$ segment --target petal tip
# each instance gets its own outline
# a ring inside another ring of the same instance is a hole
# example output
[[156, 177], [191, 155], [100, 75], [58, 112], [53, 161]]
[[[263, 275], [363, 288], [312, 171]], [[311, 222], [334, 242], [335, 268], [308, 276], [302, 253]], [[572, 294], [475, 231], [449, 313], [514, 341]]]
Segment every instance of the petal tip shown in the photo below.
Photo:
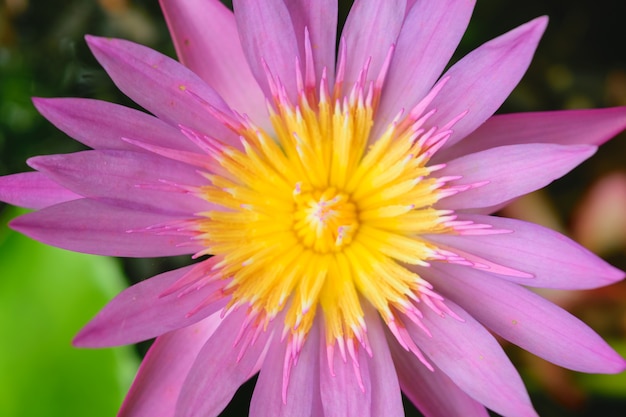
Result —
[[520, 38], [525, 39], [527, 36], [535, 42], [538, 42], [543, 35], [546, 29], [549, 22], [549, 19], [547, 15], [543, 15], [532, 20], [518, 27], [519, 31]]
[[598, 269], [598, 274], [605, 282], [604, 286], [611, 285], [621, 281], [626, 277], [626, 273], [620, 269], [602, 260], [603, 265]]
[[107, 339], [106, 335], [103, 331], [102, 321], [98, 320], [99, 314], [89, 322], [77, 333], [72, 341], [72, 346], [80, 348], [104, 348], [117, 346], [120, 344], [111, 343], [107, 343]]
[[113, 38], [102, 37], [91, 35], [85, 35], [85, 40], [87, 44], [93, 53], [100, 51], [104, 52], [107, 48], [107, 46], [111, 45], [117, 39]]

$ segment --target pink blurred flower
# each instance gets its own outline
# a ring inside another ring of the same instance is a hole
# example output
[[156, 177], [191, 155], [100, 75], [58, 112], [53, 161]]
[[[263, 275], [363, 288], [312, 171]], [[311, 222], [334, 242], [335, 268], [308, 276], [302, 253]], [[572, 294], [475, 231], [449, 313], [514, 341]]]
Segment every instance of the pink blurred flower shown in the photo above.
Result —
[[597, 253], [610, 254], [626, 247], [626, 173], [620, 172], [614, 172], [602, 178], [595, 184], [591, 188], [579, 206], [574, 216], [573, 223], [573, 234], [580, 243]]
[[584, 372], [615, 373], [623, 370], [626, 362], [586, 325], [523, 286], [569, 289], [597, 288], [621, 280], [624, 274], [562, 235], [537, 225], [488, 215], [512, 199], [547, 185], [593, 154], [598, 145], [626, 127], [625, 108], [491, 116], [525, 73], [548, 19], [538, 18], [481, 46], [441, 74], [465, 30], [474, 5], [474, 0], [355, 1], [335, 52], [337, 1], [234, 1], [234, 15], [216, 0], [161, 1], [182, 64], [147, 48], [124, 40], [87, 37], [89, 47], [120, 89], [153, 115], [109, 103], [83, 99], [34, 99], [38, 110], [61, 130], [95, 150], [29, 159], [36, 171], [1, 178], [0, 194], [6, 202], [38, 209], [13, 221], [12, 227], [40, 241], [71, 250], [104, 255], [138, 257], [195, 254], [196, 264], [150, 278], [122, 292], [75, 338], [77, 346], [104, 347], [155, 338], [119, 415], [126, 416], [217, 416], [243, 382], [260, 371], [249, 412], [255, 416], [402, 416], [401, 390], [428, 416], [487, 416], [486, 407], [506, 416], [536, 416], [520, 377], [490, 331], [560, 366]]

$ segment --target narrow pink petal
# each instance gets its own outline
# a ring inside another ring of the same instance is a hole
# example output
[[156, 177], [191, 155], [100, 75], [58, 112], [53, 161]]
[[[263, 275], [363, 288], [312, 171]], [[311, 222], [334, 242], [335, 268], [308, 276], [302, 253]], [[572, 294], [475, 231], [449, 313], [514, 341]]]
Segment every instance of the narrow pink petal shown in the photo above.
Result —
[[325, 67], [327, 70], [328, 85], [333, 85], [334, 79], [335, 57], [338, 11], [338, 0], [319, 0], [315, 1], [305, 0], [294, 0], [285, 2], [290, 13], [294, 28], [301, 57], [306, 56], [304, 47], [305, 43], [305, 28], [307, 29], [311, 43], [313, 59], [315, 67], [315, 73], [319, 79]]
[[266, 346], [271, 335], [271, 328], [266, 331], [261, 331], [257, 340], [250, 346], [242, 346], [246, 339], [238, 341], [239, 331], [246, 317], [246, 308], [240, 308], [227, 316], [199, 352], [183, 385], [176, 408], [175, 417], [216, 417], [226, 407], [238, 388], [258, 370], [257, 364], [263, 357]]
[[89, 99], [65, 98], [46, 99], [42, 98], [34, 98], [33, 102], [38, 111], [58, 128], [74, 139], [93, 149], [138, 150], [135, 146], [129, 144], [121, 138], [131, 138], [155, 145], [189, 151], [198, 151], [197, 147], [190, 142], [178, 129], [146, 113], [126, 107], [103, 101]]
[[406, 0], [394, 0], [378, 1], [356, 0], [351, 9], [345, 24], [342, 35], [345, 40], [347, 55], [344, 84], [348, 92], [358, 79], [361, 71], [371, 58], [368, 74], [366, 82], [376, 80], [391, 47], [395, 44], [404, 20], [406, 5]]
[[64, 202], [80, 198], [82, 197], [65, 188], [43, 174], [36, 172], [24, 172], [0, 177], [0, 201], [21, 207], [32, 209], [39, 209]]
[[497, 413], [511, 417], [533, 417], [537, 416], [533, 408], [521, 378], [495, 339], [485, 328], [462, 309], [447, 299], [445, 304], [463, 320], [440, 315], [429, 308], [422, 308], [423, 322], [433, 336], [430, 336], [411, 322], [407, 320], [407, 329], [416, 343], [437, 367], [441, 369], [460, 388], [476, 400]]
[[[375, 416], [372, 412], [372, 380], [366, 360], [367, 354], [362, 347], [357, 348], [354, 359], [348, 357], [344, 362], [336, 345], [332, 363], [332, 371], [330, 369], [325, 338], [320, 339], [320, 392], [324, 417], [360, 416], [365, 417]], [[355, 366], [355, 361], [359, 362], [359, 367]]]
[[125, 208], [87, 199], [77, 199], [52, 206], [16, 218], [9, 224], [12, 228], [40, 242], [72, 251], [109, 256], [142, 257], [170, 256], [194, 253], [201, 249], [199, 245], [190, 241], [188, 236], [161, 234], [142, 230], [151, 226], [172, 222], [179, 219], [151, 212]]
[[198, 75], [219, 94], [230, 106], [241, 114], [246, 113], [258, 125], [268, 121], [268, 117], [265, 104], [265, 98], [248, 65], [241, 46], [233, 13], [217, 0], [188, 0], [184, 1], [168, 0], [159, 0], [163, 11], [180, 61]]
[[[291, 347], [286, 341], [276, 337], [272, 342], [262, 366], [250, 404], [250, 417], [309, 417], [313, 415], [312, 411], [314, 396], [319, 394], [319, 345], [319, 327], [316, 323], [308, 334], [302, 350], [297, 357], [297, 362], [290, 370], [287, 377], [285, 376], [286, 358], [290, 357], [290, 351]], [[283, 402], [284, 383], [287, 383], [285, 402]]]
[[469, 396], [462, 390], [443, 372], [437, 368], [432, 372], [418, 360], [413, 353], [406, 351], [395, 341], [391, 340], [390, 345], [392, 355], [402, 389], [405, 394], [418, 409], [427, 417], [449, 417], [453, 416], [474, 417], [488, 417], [488, 413], [484, 406]]
[[244, 53], [254, 76], [268, 98], [272, 97], [263, 63], [266, 63], [273, 76], [278, 78], [285, 87], [288, 95], [293, 100], [296, 96], [296, 59], [303, 61], [299, 54], [297, 39], [289, 12], [283, 0], [267, 0], [262, 2], [251, 0], [234, 0], [233, 5], [235, 16]]
[[424, 268], [422, 276], [435, 286], [436, 290], [465, 308], [471, 315], [497, 334], [528, 351], [560, 366], [580, 372], [599, 373], [617, 373], [626, 369], [626, 361], [617, 354], [599, 335], [578, 319], [559, 307], [536, 294], [520, 286], [466, 267], [434, 264], [431, 268]]
[[191, 270], [194, 265], [166, 272], [143, 281], [128, 288], [119, 294], [104, 307], [79, 333], [74, 340], [74, 345], [84, 347], [108, 347], [135, 343], [153, 338], [174, 330], [189, 326], [211, 315], [225, 306], [226, 300], [218, 298], [214, 304], [191, 315], [187, 314], [222, 287], [225, 283], [221, 282], [210, 284], [181, 296], [177, 293], [162, 296], [175, 282]]
[[162, 335], [155, 340], [142, 362], [136, 377], [129, 391], [119, 412], [118, 417], [174, 417], [175, 407], [182, 385], [193, 364], [198, 353], [207, 340], [213, 333], [221, 321], [217, 313], [193, 325]]
[[397, 46], [389, 70], [376, 120], [382, 122], [381, 129], [386, 128], [386, 121], [390, 121], [401, 109], [408, 111], [426, 95], [444, 69], [461, 39], [469, 22], [476, 0], [441, 0], [437, 1], [419, 1], [409, 9], [397, 41]]
[[[506, 275], [497, 275], [504, 279], [521, 284], [535, 287], [569, 289], [589, 289], [609, 285], [624, 278], [624, 273], [610, 265], [572, 240], [556, 232], [538, 225], [518, 220], [491, 216], [463, 214], [459, 219], [472, 221], [481, 224], [492, 225], [494, 229], [511, 230], [511, 233], [484, 235], [428, 235], [427, 239], [435, 243], [458, 249], [510, 268], [532, 274], [532, 278]], [[483, 271], [489, 272], [488, 268]]]
[[444, 126], [461, 113], [468, 112], [453, 128], [454, 132], [446, 144], [448, 148], [472, 132], [493, 114], [500, 106], [520, 80], [529, 65], [540, 38], [547, 24], [547, 17], [540, 17], [484, 44], [466, 56], [448, 70], [443, 76], [450, 78], [440, 93], [436, 96], [431, 105], [437, 111], [428, 122], [431, 126]]
[[236, 135], [221, 122], [216, 119], [206, 107], [205, 103], [226, 114], [231, 114], [230, 109], [218, 94], [194, 73], [176, 61], [147, 47], [124, 40], [103, 38], [88, 36], [87, 41], [95, 57], [105, 69], [119, 89], [140, 105], [161, 119], [175, 126], [183, 125], [235, 145], [239, 143]]
[[382, 322], [378, 314], [371, 305], [364, 305], [367, 334], [372, 352], [372, 356], [366, 356], [366, 363], [369, 368], [372, 392], [371, 397], [371, 404], [372, 416], [400, 417], [404, 417], [404, 409], [402, 403], [401, 390], [388, 343], [384, 331]]
[[440, 176], [461, 176], [463, 178], [447, 183], [452, 186], [484, 184], [443, 199], [438, 205], [443, 208], [456, 210], [495, 206], [541, 188], [561, 177], [595, 153], [597, 147], [588, 145], [562, 145], [537, 143], [502, 146], [466, 155], [446, 163], [446, 167], [436, 173]]
[[63, 186], [83, 196], [96, 199], [102, 198], [115, 201], [117, 205], [186, 217], [191, 216], [195, 213], [207, 210], [210, 206], [207, 202], [175, 186], [198, 186], [206, 184], [206, 179], [199, 175], [194, 167], [154, 155], [139, 152], [121, 151], [85, 151], [71, 154], [42, 156], [29, 159], [29, 165], [48, 176]]
[[566, 145], [581, 144], [600, 145], [626, 128], [626, 107], [615, 107], [615, 108], [581, 110], [571, 110], [540, 112], [518, 113], [493, 116], [472, 133], [465, 139], [453, 147], [443, 150], [436, 156], [436, 161], [444, 161], [467, 154], [477, 152], [498, 146], [529, 143], [550, 143]]
[[406, 14], [408, 15], [411, 10], [414, 6], [419, 0], [407, 0], [406, 3]]

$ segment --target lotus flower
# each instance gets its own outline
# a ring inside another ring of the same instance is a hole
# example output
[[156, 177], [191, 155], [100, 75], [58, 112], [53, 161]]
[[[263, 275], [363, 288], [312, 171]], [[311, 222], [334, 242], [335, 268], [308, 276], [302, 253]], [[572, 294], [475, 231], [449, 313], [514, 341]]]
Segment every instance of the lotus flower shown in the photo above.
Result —
[[468, 23], [475, 2], [471, 0], [355, 0], [337, 45], [337, 0], [234, 0], [234, 14], [216, 0], [160, 1], [181, 63], [129, 41], [87, 36], [89, 46], [118, 88], [151, 114], [92, 99], [34, 99], [37, 109], [61, 130], [94, 150], [32, 158], [27, 163], [36, 170], [0, 179], [2, 200], [38, 210], [13, 220], [11, 227], [44, 243], [76, 251], [121, 257], [149, 257], [191, 254], [194, 264], [150, 278], [122, 292], [81, 331], [74, 344], [100, 348], [156, 338], [121, 409], [120, 416], [217, 416], [241, 384], [259, 372], [250, 407], [251, 416], [403, 416], [401, 390], [427, 416], [487, 416], [486, 408], [509, 417], [536, 415], [522, 381], [492, 333], [558, 365], [583, 372], [614, 373], [624, 370], [626, 362], [586, 325], [525, 287], [583, 289], [608, 285], [624, 278], [624, 274], [562, 235], [531, 223], [488, 215], [517, 197], [547, 185], [592, 155], [598, 145], [626, 127], [626, 108], [493, 115], [526, 71], [548, 20], [542, 16], [482, 45], [442, 73]]

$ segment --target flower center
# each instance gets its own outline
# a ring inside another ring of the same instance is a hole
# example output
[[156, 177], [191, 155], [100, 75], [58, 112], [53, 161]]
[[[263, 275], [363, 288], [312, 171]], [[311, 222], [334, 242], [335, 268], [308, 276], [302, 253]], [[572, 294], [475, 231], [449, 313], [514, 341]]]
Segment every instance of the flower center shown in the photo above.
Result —
[[333, 98], [323, 77], [318, 89], [301, 89], [296, 104], [274, 85], [274, 102], [269, 108], [273, 131], [269, 133], [255, 126], [244, 117], [222, 115], [225, 121], [241, 138], [241, 147], [236, 148], [190, 131], [183, 132], [209, 152], [213, 160], [206, 178], [210, 184], [197, 190], [199, 196], [219, 207], [192, 221], [196, 232], [206, 249], [196, 255], [214, 255], [219, 259], [211, 269], [228, 281], [222, 293], [230, 298], [230, 307], [247, 307], [257, 326], [278, 319], [284, 322], [284, 330], [297, 352], [315, 320], [320, 319], [328, 347], [338, 346], [342, 353], [356, 342], [367, 346], [366, 326], [361, 302], [366, 301], [376, 309], [394, 334], [401, 335], [399, 313], [419, 321], [420, 313], [417, 304], [436, 305], [430, 285], [409, 269], [406, 265], [424, 265], [443, 256], [435, 246], [421, 237], [426, 234], [445, 233], [454, 228], [451, 212], [434, 208], [435, 203], [450, 191], [444, 187], [447, 180], [431, 176], [439, 167], [427, 165], [430, 158], [449, 136], [449, 129], [422, 128], [431, 113], [412, 112], [380, 129], [374, 141], [371, 136], [377, 97], [374, 86], [358, 82], [343, 99], [339, 95], [340, 86], [336, 86]]
[[322, 190], [315, 190], [308, 192], [302, 192], [301, 185], [297, 184], [294, 193], [294, 200], [296, 204], [296, 209], [294, 215], [294, 230], [303, 245], [318, 253], [336, 252], [340, 250], [351, 242], [358, 227], [356, 207], [346, 194], [338, 191], [332, 187]]

